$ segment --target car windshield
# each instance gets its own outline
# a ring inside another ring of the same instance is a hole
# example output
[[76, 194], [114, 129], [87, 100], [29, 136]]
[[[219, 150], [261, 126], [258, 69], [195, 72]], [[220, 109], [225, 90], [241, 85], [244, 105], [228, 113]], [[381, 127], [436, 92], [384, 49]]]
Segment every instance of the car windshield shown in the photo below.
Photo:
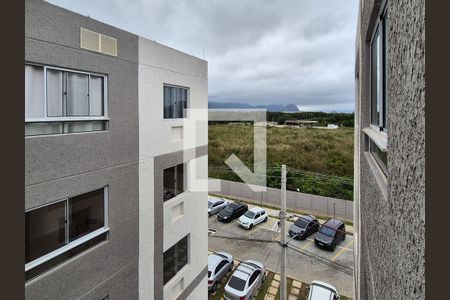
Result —
[[214, 203], [209, 201], [208, 202], [208, 208], [211, 208]]
[[319, 231], [321, 233], [327, 236], [332, 237], [333, 237], [336, 231], [333, 229], [329, 227], [323, 226], [322, 225]]
[[244, 281], [244, 280], [234, 276], [232, 276], [228, 284], [230, 287], [239, 291], [243, 291], [245, 287], [246, 281]]
[[212, 277], [211, 276], [211, 271], [208, 271], [208, 278]]
[[243, 215], [251, 219], [253, 219], [255, 217], [255, 213], [251, 211], [248, 211]]
[[233, 211], [233, 207], [231, 205], [227, 205], [229, 206], [226, 206], [224, 210], [227, 212], [232, 213]]
[[306, 227], [308, 223], [306, 220], [302, 218], [299, 218], [293, 223], [297, 226], [301, 228], [306, 228]]

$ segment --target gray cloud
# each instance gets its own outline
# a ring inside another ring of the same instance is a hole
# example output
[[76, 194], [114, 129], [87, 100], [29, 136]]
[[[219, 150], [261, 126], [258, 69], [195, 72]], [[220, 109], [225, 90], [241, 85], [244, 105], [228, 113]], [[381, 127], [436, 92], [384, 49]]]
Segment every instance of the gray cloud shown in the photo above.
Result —
[[325, 110], [353, 110], [354, 88], [354, 51], [357, 16], [357, 0], [227, 0], [193, 0], [189, 1], [175, 0], [140, 0], [134, 1], [112, 0], [51, 0], [50, 2], [159, 42], [196, 56], [203, 58], [203, 47], [209, 64], [209, 101], [228, 101], [232, 102], [296, 104], [306, 110], [314, 109]]

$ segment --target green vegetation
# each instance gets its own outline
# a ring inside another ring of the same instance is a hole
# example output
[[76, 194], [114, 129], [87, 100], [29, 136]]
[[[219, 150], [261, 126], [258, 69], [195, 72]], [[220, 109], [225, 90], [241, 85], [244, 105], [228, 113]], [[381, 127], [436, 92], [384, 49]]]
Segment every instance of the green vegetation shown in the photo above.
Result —
[[[279, 127], [267, 127], [267, 186], [276, 188], [280, 188], [280, 164], [286, 164], [288, 168], [288, 174], [287, 189], [307, 193], [349, 200], [353, 200], [353, 128], [340, 128], [335, 130]], [[209, 177], [235, 181], [241, 181], [239, 177], [223, 162], [233, 153], [251, 169], [253, 165], [253, 126], [249, 124], [217, 124], [211, 123], [209, 127]]]
[[318, 126], [325, 126], [331, 123], [346, 127], [354, 127], [354, 113], [336, 113], [314, 112], [300, 112], [294, 113], [272, 112], [267, 112], [267, 121], [276, 122], [283, 125], [286, 120], [311, 120], [318, 121]]

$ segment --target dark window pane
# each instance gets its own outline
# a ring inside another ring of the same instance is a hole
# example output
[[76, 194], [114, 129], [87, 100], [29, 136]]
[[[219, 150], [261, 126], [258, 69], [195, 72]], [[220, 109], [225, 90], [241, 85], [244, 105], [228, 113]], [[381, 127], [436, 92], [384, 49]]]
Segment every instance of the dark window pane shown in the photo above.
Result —
[[177, 252], [178, 260], [177, 271], [178, 271], [184, 267], [188, 262], [188, 238], [187, 236], [181, 240], [177, 245]]
[[186, 236], [176, 244], [164, 252], [163, 257], [163, 267], [164, 271], [163, 278], [165, 285], [169, 280], [175, 276], [177, 272], [183, 268], [188, 262], [188, 236]]
[[381, 82], [382, 78], [380, 73], [382, 69], [380, 69], [381, 63], [380, 42], [380, 38], [379, 29], [377, 29], [372, 42], [371, 49], [371, 123], [379, 127], [379, 116], [380, 112], [379, 107], [381, 103], [380, 102], [381, 95], [380, 94], [381, 86]]
[[164, 118], [181, 118], [185, 117], [185, 110], [187, 107], [187, 100], [188, 94], [187, 96], [188, 89], [179, 87], [164, 86]]
[[89, 114], [88, 84], [88, 80], [89, 76], [85, 74], [81, 74], [77, 73], [67, 72], [67, 116], [88, 116]]
[[387, 162], [388, 164], [387, 157], [387, 152], [383, 152], [372, 140], [370, 140], [369, 149], [375, 159], [382, 170], [384, 174], [387, 174]]
[[104, 189], [101, 189], [75, 197], [69, 199], [69, 214], [70, 218], [69, 231], [69, 240], [72, 241], [96, 230], [104, 226], [104, 217], [105, 213], [104, 208]]
[[173, 118], [174, 106], [174, 100], [172, 96], [172, 93], [174, 89], [172, 87], [164, 86], [164, 118]]
[[32, 261], [65, 245], [65, 207], [66, 201], [63, 201], [33, 210], [25, 213], [26, 230], [25, 235], [25, 263]]
[[67, 260], [72, 257], [73, 257], [102, 242], [107, 240], [107, 232], [100, 235], [76, 247], [75, 247], [68, 251], [63, 253], [60, 255], [44, 263], [25, 272], [25, 280], [27, 281], [52, 268]]
[[176, 195], [175, 192], [175, 167], [171, 167], [166, 169], [163, 171], [163, 193], [164, 198], [163, 199], [164, 201], [168, 200], [172, 198]]
[[164, 272], [163, 277], [164, 284], [166, 284], [169, 280], [175, 276], [177, 272], [176, 267], [176, 245], [174, 245], [165, 252], [164, 251], [163, 258], [163, 268]]
[[46, 83], [47, 108], [47, 116], [64, 116], [63, 109], [63, 94], [64, 96], [63, 72], [57, 70], [47, 69], [46, 76], [47, 76]]
[[184, 181], [184, 164], [181, 164], [176, 167], [177, 171], [177, 176], [176, 180], [177, 188], [176, 195], [180, 194], [185, 191], [184, 186], [185, 186]]

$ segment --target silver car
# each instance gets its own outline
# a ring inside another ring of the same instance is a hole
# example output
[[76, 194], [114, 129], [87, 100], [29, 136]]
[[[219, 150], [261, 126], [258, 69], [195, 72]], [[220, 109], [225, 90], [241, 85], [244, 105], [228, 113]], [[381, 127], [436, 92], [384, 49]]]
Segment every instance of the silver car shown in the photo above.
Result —
[[340, 297], [335, 287], [327, 283], [320, 281], [314, 281], [310, 284], [309, 289], [308, 300], [336, 300], [340, 299]]
[[233, 257], [231, 254], [224, 252], [218, 252], [208, 256], [208, 290], [214, 293], [217, 289], [218, 284], [224, 275], [225, 275], [232, 270], [234, 262], [233, 261]]
[[225, 287], [225, 291], [224, 298], [228, 300], [248, 300], [253, 298], [260, 287], [264, 281], [266, 276], [265, 268], [263, 264], [257, 261], [252, 260], [248, 260], [244, 262], [241, 262], [236, 268]]
[[226, 206], [230, 203], [224, 199], [216, 197], [210, 196], [208, 196], [208, 216], [214, 215], [215, 214], [219, 212]]

